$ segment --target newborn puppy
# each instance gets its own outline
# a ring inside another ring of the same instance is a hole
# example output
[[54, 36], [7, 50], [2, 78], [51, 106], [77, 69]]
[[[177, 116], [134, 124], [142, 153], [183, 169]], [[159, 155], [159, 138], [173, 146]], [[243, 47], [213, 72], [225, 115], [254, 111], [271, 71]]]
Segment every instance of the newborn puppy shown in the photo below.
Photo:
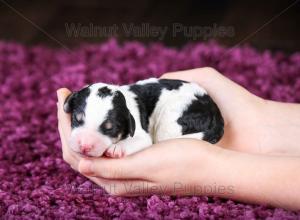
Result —
[[71, 114], [71, 123], [72, 129], [70, 141], [70, 147], [75, 151], [88, 156], [99, 157], [104, 154], [110, 157], [122, 157], [134, 153], [155, 143], [165, 140], [175, 138], [193, 138], [207, 141], [211, 143], [215, 143], [219, 141], [223, 134], [224, 121], [218, 108], [214, 102], [202, 87], [196, 84], [178, 80], [161, 79], [151, 78], [150, 79], [139, 81], [135, 84], [120, 86], [101, 83], [93, 84], [69, 95], [64, 104], [64, 111]]

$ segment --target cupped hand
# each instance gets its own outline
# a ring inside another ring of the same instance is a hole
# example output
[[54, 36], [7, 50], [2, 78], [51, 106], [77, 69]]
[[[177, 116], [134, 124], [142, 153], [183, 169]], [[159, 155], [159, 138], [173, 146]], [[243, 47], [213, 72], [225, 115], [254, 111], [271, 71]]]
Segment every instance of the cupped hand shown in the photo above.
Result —
[[[222, 155], [222, 149], [205, 142], [189, 139], [180, 139], [178, 140], [170, 140], [161, 142], [135, 154], [122, 158], [117, 159], [101, 157], [102, 158], [85, 158], [80, 160], [78, 167], [78, 171], [97, 184], [105, 188], [110, 194], [130, 196], [156, 194], [179, 195], [208, 195], [203, 191], [206, 186], [211, 186], [217, 182], [211, 174], [216, 169], [218, 154]], [[214, 192], [209, 192], [213, 195]]]
[[63, 109], [64, 102], [65, 100], [71, 92], [71, 91], [65, 88], [60, 88], [62, 89], [57, 90], [57, 96], [58, 100], [57, 105], [58, 111], [57, 109], [58, 125], [58, 129], [61, 141], [62, 147], [62, 151], [63, 159], [69, 164], [70, 164], [73, 169], [77, 170], [78, 168], [79, 159], [81, 158], [80, 155], [71, 150], [71, 149], [68, 145], [68, 139], [71, 135], [71, 118], [70, 114], [65, 113]]
[[78, 171], [97, 184], [103, 187], [112, 194], [123, 195], [139, 195], [156, 193], [171, 194], [202, 194], [203, 184], [213, 185], [215, 181], [210, 173], [217, 169], [218, 159], [218, 155], [222, 155], [223, 149], [217, 146], [243, 151], [254, 152], [258, 152], [260, 149], [256, 139], [257, 135], [256, 131], [260, 116], [257, 113], [263, 101], [246, 90], [223, 76], [209, 67], [185, 71], [165, 74], [161, 77], [166, 78], [180, 79], [188, 81], [194, 81], [206, 89], [218, 105], [225, 120], [225, 135], [217, 145], [213, 145], [203, 141], [188, 139], [177, 139], [166, 141], [156, 144], [145, 150], [121, 159], [103, 158], [87, 158], [72, 151], [68, 144], [67, 140], [70, 136], [71, 131], [70, 120], [70, 115], [63, 112], [63, 104], [65, 99], [71, 92], [66, 89], [62, 89], [58, 90], [58, 111], [59, 131], [62, 143], [63, 157], [66, 162], [70, 164], [72, 168]]
[[[229, 198], [244, 201], [290, 208], [294, 210], [299, 210], [300, 205], [298, 189], [300, 179], [295, 176], [295, 170], [299, 170], [299, 157], [295, 157], [295, 152], [299, 152], [299, 129], [295, 129], [295, 125], [300, 124], [299, 115], [299, 105], [276, 103], [264, 100], [250, 93], [242, 87], [233, 82], [211, 68], [201, 68], [197, 69], [165, 74], [161, 77], [195, 82], [206, 89], [219, 107], [225, 120], [225, 133], [222, 139], [215, 145], [202, 141], [190, 139], [177, 139], [165, 141], [154, 145], [144, 150], [121, 159], [105, 158], [90, 158], [84, 157], [72, 151], [67, 141], [71, 133], [70, 115], [63, 111], [64, 100], [71, 92], [66, 89], [58, 89], [58, 122], [59, 132], [62, 144], [63, 158], [74, 170], [78, 171], [92, 181], [106, 189], [110, 194], [130, 196], [151, 194], [156, 193], [182, 195], [210, 195]], [[266, 153], [271, 150], [286, 151], [288, 146], [293, 156], [280, 156], [260, 155], [255, 153]], [[233, 149], [238, 151], [227, 150]], [[277, 145], [277, 149], [273, 147]], [[248, 153], [238, 152], [243, 151]]]
[[[110, 194], [131, 196], [138, 195], [144, 195], [156, 193], [183, 195], [192, 194], [203, 194], [203, 183], [214, 182], [210, 174], [216, 165], [215, 161], [221, 153], [222, 149], [206, 142], [190, 139], [176, 139], [162, 142], [154, 145], [147, 149], [127, 157], [118, 159], [102, 157], [96, 158], [85, 157], [71, 150], [67, 141], [71, 134], [70, 115], [63, 112], [63, 104], [70, 91], [66, 89], [61, 89], [57, 91], [58, 97], [58, 122], [59, 132], [62, 144], [63, 159], [75, 170], [78, 171], [92, 181], [106, 189]], [[198, 165], [201, 160], [201, 166]]]
[[224, 134], [223, 138], [219, 141], [218, 145], [229, 149], [246, 152], [257, 153], [263, 153], [267, 152], [270, 146], [263, 141], [266, 134], [265, 129], [262, 125], [263, 120], [265, 116], [262, 110], [266, 104], [265, 100], [252, 94], [244, 88], [224, 76], [214, 69], [206, 66], [205, 68], [201, 68], [164, 74], [161, 78], [175, 79], [179, 79], [196, 83], [205, 88], [210, 96], [211, 96], [218, 106], [224, 118], [225, 124]]

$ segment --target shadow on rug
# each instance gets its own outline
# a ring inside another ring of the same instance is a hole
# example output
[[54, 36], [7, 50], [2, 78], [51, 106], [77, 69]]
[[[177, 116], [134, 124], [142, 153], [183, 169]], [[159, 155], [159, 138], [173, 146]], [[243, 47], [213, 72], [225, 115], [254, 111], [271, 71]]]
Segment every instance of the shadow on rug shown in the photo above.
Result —
[[203, 197], [185, 197], [155, 196], [131, 198], [113, 197], [108, 195], [105, 191], [72, 170], [62, 159], [60, 142], [58, 136], [56, 114], [56, 90], [61, 87], [67, 87], [73, 90], [78, 89], [88, 83], [101, 81], [112, 83], [128, 83], [153, 76], [160, 76], [163, 72], [206, 66], [212, 66], [259, 96], [279, 101], [300, 102], [300, 52], [288, 56], [281, 53], [259, 52], [249, 47], [236, 48], [231, 50], [222, 47], [214, 43], [198, 44], [190, 44], [179, 50], [171, 49], [158, 44], [154, 44], [147, 46], [134, 42], [119, 45], [116, 41], [111, 40], [105, 43], [97, 45], [83, 45], [70, 53], [63, 50], [40, 47], [25, 47], [16, 43], [0, 42], [0, 125], [0, 218], [27, 219], [72, 219], [76, 218], [85, 219], [113, 218], [130, 219], [170, 219], [181, 218], [190, 219], [209, 218], [241, 219], [250, 218], [291, 219], [300, 218], [300, 213], [291, 212], [282, 209], [263, 206], [245, 204], [223, 199]]

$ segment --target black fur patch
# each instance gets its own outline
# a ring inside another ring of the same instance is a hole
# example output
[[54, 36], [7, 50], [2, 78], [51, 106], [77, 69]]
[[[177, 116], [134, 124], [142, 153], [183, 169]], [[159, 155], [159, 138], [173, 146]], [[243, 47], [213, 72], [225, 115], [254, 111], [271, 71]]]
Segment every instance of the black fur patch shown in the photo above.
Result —
[[166, 88], [168, 90], [177, 90], [184, 84], [182, 83], [187, 83], [186, 81], [180, 80], [175, 80], [165, 79], [161, 79], [160, 78], [159, 83], [162, 87], [162, 88]]
[[[121, 136], [121, 140], [126, 138], [130, 135], [132, 136], [134, 135], [135, 127], [135, 122], [133, 117], [129, 111], [127, 107], [125, 98], [123, 94], [119, 91], [116, 91], [112, 101], [113, 107], [113, 108], [108, 112], [106, 120], [100, 125], [100, 130], [103, 134], [113, 138], [117, 138], [117, 137]], [[111, 128], [106, 128], [105, 124], [108, 122], [112, 123], [111, 124]]]
[[90, 89], [87, 87], [77, 92], [72, 93], [66, 100], [65, 103], [65, 105], [69, 106], [67, 108], [69, 112], [70, 114], [71, 112], [71, 127], [73, 128], [78, 127], [84, 124], [84, 121], [78, 121], [76, 118], [76, 114], [81, 113], [85, 114], [84, 113], [86, 105], [86, 100], [90, 93]]
[[113, 95], [111, 89], [110, 89], [106, 86], [103, 87], [98, 89], [98, 96], [102, 98], [109, 96], [112, 96]]
[[149, 123], [149, 119], [152, 113], [161, 94], [162, 89], [172, 90], [176, 90], [180, 88], [183, 84], [187, 82], [180, 80], [159, 79], [158, 82], [143, 84], [144, 85], [134, 84], [130, 86], [130, 91], [131, 91], [137, 95], [136, 101], [137, 101], [140, 114], [140, 118], [142, 127], [147, 133], [148, 131]]
[[224, 131], [224, 122], [220, 112], [217, 106], [214, 102], [209, 96], [205, 94], [204, 96], [198, 95], [194, 95], [197, 99], [192, 101], [191, 103], [183, 113], [181, 117], [177, 121], [182, 127], [182, 135], [194, 133], [204, 132], [204, 140], [213, 143], [217, 143], [223, 135]]

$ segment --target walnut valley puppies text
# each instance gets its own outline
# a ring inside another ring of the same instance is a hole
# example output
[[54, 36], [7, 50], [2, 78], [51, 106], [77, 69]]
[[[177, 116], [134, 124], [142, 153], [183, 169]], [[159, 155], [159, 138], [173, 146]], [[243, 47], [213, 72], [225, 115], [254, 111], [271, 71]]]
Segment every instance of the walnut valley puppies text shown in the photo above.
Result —
[[151, 38], [155, 39], [162, 40], [168, 35], [174, 38], [179, 37], [183, 37], [192, 40], [206, 40], [210, 38], [217, 38], [235, 37], [235, 30], [233, 26], [220, 26], [215, 23], [209, 26], [186, 26], [180, 23], [172, 23], [171, 25], [165, 26], [152, 25], [148, 23], [137, 24], [133, 23], [123, 23], [119, 25], [115, 24], [108, 26], [104, 26], [96, 25], [92, 23], [85, 25], [81, 23], [65, 23], [65, 28], [67, 36], [76, 38], [79, 37], [89, 38], [98, 37], [113, 37], [124, 36], [127, 38], [133, 37], [134, 38]]

